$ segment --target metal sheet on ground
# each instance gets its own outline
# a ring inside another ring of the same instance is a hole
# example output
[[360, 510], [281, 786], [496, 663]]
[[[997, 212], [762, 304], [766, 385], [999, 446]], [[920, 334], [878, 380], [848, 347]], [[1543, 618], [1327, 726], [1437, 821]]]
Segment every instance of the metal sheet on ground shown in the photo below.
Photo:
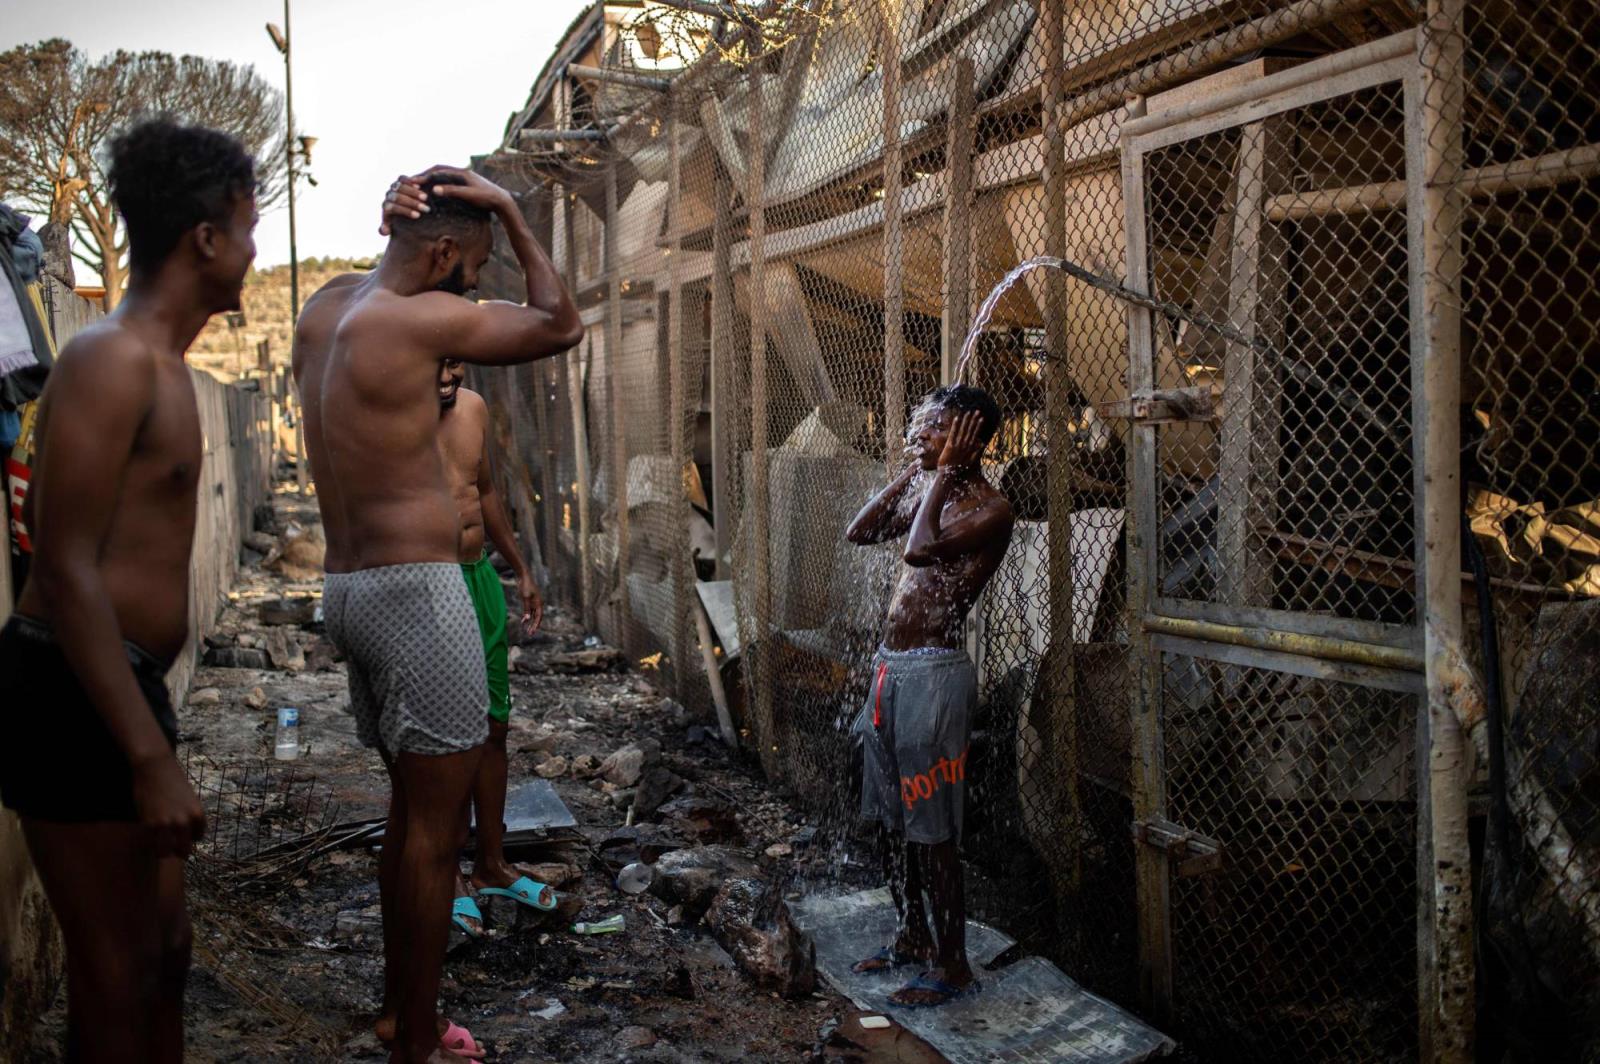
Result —
[[[508, 790], [504, 818], [506, 827], [505, 844], [510, 845], [542, 838], [550, 832], [577, 827], [572, 813], [557, 794], [549, 780], [535, 779]], [[474, 812], [472, 825], [475, 832], [476, 824]]]
[[908, 1009], [889, 1005], [889, 995], [916, 973], [914, 967], [869, 974], [852, 973], [851, 965], [876, 946], [891, 940], [897, 921], [887, 891], [875, 891], [805, 898], [789, 905], [795, 922], [814, 939], [818, 972], [837, 990], [861, 1008], [880, 1011], [939, 1050], [953, 1064], [995, 1061], [1086, 1061], [1131, 1064], [1167, 1055], [1176, 1043], [1113, 1004], [1083, 989], [1043, 958], [1029, 957], [991, 973], [980, 969], [1015, 943], [1003, 933], [977, 921], [968, 921], [968, 951], [983, 983], [980, 992], [938, 1008]]

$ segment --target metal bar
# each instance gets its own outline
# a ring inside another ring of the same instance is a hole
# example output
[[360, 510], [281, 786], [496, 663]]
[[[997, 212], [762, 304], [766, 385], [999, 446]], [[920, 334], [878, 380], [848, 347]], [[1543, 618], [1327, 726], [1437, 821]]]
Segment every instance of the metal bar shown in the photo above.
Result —
[[1400, 625], [1321, 614], [1315, 614], [1259, 607], [1235, 606], [1220, 603], [1155, 596], [1150, 603], [1151, 613], [1163, 616], [1201, 620], [1242, 627], [1256, 627], [1315, 636], [1354, 640], [1358, 642], [1421, 651], [1421, 634], [1414, 625]]
[[655, 91], [664, 92], [670, 89], [672, 83], [670, 79], [573, 63], [566, 65], [565, 72], [566, 76]]
[[619, 210], [618, 163], [614, 161], [607, 169], [605, 194], [606, 216], [603, 234], [603, 250], [609, 290], [606, 309], [605, 344], [610, 407], [612, 419], [612, 489], [616, 510], [618, 620], [620, 646], [627, 647], [627, 634], [631, 613], [627, 578], [630, 564], [630, 523], [628, 478], [627, 423], [622, 372], [623, 362], [622, 278], [619, 254]]
[[900, 50], [897, 5], [879, 0], [879, 12], [882, 29], [883, 85], [882, 135], [884, 140], [882, 217], [884, 276], [884, 434], [887, 466], [892, 470], [902, 461], [907, 402], [905, 372], [904, 304], [905, 300], [904, 272], [903, 181], [904, 162], [900, 129]]
[[750, 107], [746, 202], [749, 213], [749, 237], [750, 259], [749, 286], [752, 483], [746, 505], [752, 508], [751, 539], [755, 623], [756, 627], [750, 685], [760, 760], [771, 778], [783, 778], [782, 763], [777, 754], [775, 713], [772, 697], [775, 679], [771, 674], [772, 597], [770, 584], [768, 464], [768, 354], [765, 289], [766, 228], [765, 191], [764, 76], [759, 63], [752, 63], [748, 71]]
[[1238, 646], [1157, 633], [1151, 637], [1151, 645], [1158, 654], [1173, 654], [1218, 662], [1225, 665], [1284, 673], [1408, 694], [1422, 694], [1425, 681], [1420, 673], [1388, 669], [1249, 647]]
[[[1600, 174], [1600, 145], [1587, 145], [1508, 163], [1467, 169], [1462, 173], [1456, 188], [1462, 195], [1482, 199], [1505, 193], [1555, 187], [1566, 183], [1588, 179]], [[1310, 192], [1279, 194], [1268, 202], [1267, 214], [1273, 221], [1296, 221], [1308, 218], [1378, 212], [1406, 206], [1408, 186], [1407, 181], [1394, 181]]]
[[[692, 597], [698, 598], [691, 585], [695, 578], [688, 538], [688, 521], [691, 511], [683, 485], [683, 473], [687, 464], [686, 435], [693, 429], [688, 407], [683, 335], [684, 328], [682, 270], [682, 161], [679, 141], [682, 101], [673, 93], [667, 121], [668, 159], [667, 225], [668, 229], [668, 324], [670, 453], [677, 482], [673, 502], [670, 570], [673, 588], [672, 656], [674, 685], [679, 704], [687, 702], [690, 659], [688, 624]], [[698, 612], [697, 601], [692, 606]]]
[[732, 487], [738, 476], [737, 459], [730, 446], [734, 438], [732, 374], [734, 362], [734, 287], [730, 257], [732, 242], [731, 225], [732, 181], [720, 164], [714, 162], [713, 205], [714, 212], [711, 287], [711, 376], [713, 491], [713, 518], [716, 548], [716, 578], [721, 581], [729, 578], [729, 556], [733, 535]]
[[[1046, 460], [1048, 529], [1049, 645], [1041, 670], [1046, 672], [1052, 696], [1040, 709], [1054, 717], [1046, 733], [1053, 737], [1055, 749], [1043, 752], [1047, 758], [1059, 759], [1066, 820], [1074, 825], [1081, 822], [1079, 729], [1075, 655], [1073, 643], [1075, 592], [1072, 576], [1071, 527], [1074, 447], [1051, 448]], [[1066, 100], [1066, 68], [1060, 59], [1065, 49], [1065, 0], [1043, 0], [1040, 10], [1047, 67], [1042, 115], [1044, 146], [1042, 175], [1047, 248], [1065, 250], [1068, 239], [1066, 184], [1067, 129], [1061, 119]], [[1044, 324], [1046, 343], [1052, 356], [1043, 369], [1047, 439], [1071, 439], [1073, 377], [1067, 275], [1053, 270], [1047, 274]], [[1073, 909], [1082, 883], [1083, 861], [1080, 832], [1064, 831], [1057, 836], [1068, 849], [1065, 880], [1071, 896], [1057, 902]]]
[[[1163, 663], [1144, 627], [1134, 624], [1129, 633], [1133, 811], [1136, 819], [1148, 820], [1167, 816], [1165, 753], [1161, 720]], [[1169, 874], [1165, 859], [1141, 847], [1136, 854], [1140, 997], [1157, 1024], [1169, 1023], [1173, 1012], [1173, 979]], [[1126, 520], [1129, 613], [1133, 618], [1146, 615], [1159, 570], [1156, 551], [1159, 527], [1156, 500], [1156, 426], [1136, 423], [1129, 429], [1128, 480], [1134, 494]], [[1144, 158], [1139, 151], [1127, 151], [1122, 162], [1128, 286], [1142, 290], [1148, 285]], [[1155, 388], [1153, 318], [1149, 306], [1129, 301], [1127, 308], [1129, 328], [1129, 387], [1134, 393]]]
[[527, 145], [545, 145], [568, 141], [581, 141], [594, 142], [605, 141], [609, 137], [611, 130], [582, 128], [578, 129], [547, 129], [525, 130], [518, 133], [517, 138], [519, 147]]
[[759, 25], [753, 12], [738, 4], [709, 2], [709, 0], [657, 0], [661, 5], [689, 13], [702, 15], [706, 17], [742, 23], [747, 26]]
[[1419, 716], [1418, 771], [1419, 1060], [1442, 1064], [1465, 1064], [1473, 1058], [1475, 1007], [1474, 922], [1467, 792], [1472, 771], [1472, 750], [1451, 698], [1458, 678], [1445, 659], [1462, 646], [1460, 476], [1461, 312], [1465, 73], [1464, 0], [1430, 0], [1419, 39], [1417, 76], [1407, 81], [1406, 122], [1407, 174], [1411, 195], [1407, 234], [1411, 244], [1412, 382], [1420, 581], [1427, 691]]
[[1421, 672], [1423, 668], [1422, 655], [1415, 649], [1368, 643], [1356, 640], [1294, 632], [1232, 625], [1194, 618], [1170, 617], [1151, 613], [1142, 617], [1141, 626], [1148, 633], [1170, 635], [1218, 643], [1402, 671]]
[[945, 160], [949, 183], [944, 219], [941, 351], [941, 384], [954, 383], [957, 356], [966, 337], [971, 320], [971, 278], [974, 120], [974, 63], [963, 55], [953, 64], [950, 89]]

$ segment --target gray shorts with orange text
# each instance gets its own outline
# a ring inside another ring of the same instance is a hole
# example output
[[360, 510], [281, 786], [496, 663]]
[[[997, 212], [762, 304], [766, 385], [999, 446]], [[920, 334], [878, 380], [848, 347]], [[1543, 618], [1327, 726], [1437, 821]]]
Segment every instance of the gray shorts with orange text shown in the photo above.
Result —
[[851, 729], [863, 749], [862, 816], [895, 831], [902, 831], [908, 841], [929, 845], [961, 838], [971, 721], [977, 698], [976, 670], [963, 650], [930, 648], [905, 651], [878, 650], [865, 706]]

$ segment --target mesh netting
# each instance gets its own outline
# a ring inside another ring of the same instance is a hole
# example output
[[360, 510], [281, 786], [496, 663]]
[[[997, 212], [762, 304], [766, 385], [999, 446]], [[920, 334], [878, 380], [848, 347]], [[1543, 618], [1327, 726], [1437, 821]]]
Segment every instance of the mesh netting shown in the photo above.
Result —
[[[1474, 865], [1484, 1037], [1581, 1048], [1592, 1037], [1600, 920], [1600, 703], [1600, 483], [1592, 327], [1596, 152], [1591, 4], [1432, 6], [1397, 0], [1094, 2], [1055, 0], [825, 0], [732, 4], [601, 4], [576, 23], [484, 169], [516, 190], [575, 291], [589, 334], [568, 357], [484, 375], [518, 524], [547, 567], [550, 588], [693, 709], [709, 712], [723, 689], [745, 748], [827, 820], [848, 820], [849, 750], [841, 729], [862, 698], [898, 560], [893, 549], [847, 546], [842, 528], [902, 461], [906, 423], [926, 392], [959, 377], [994, 394], [1005, 417], [984, 466], [1019, 516], [1014, 541], [969, 626], [981, 684], [966, 851], [975, 909], [1097, 991], [1157, 1018], [1199, 1052], [1242, 1058], [1410, 1059], [1433, 1030], [1471, 1030], [1471, 996], [1433, 991], [1472, 984], [1473, 952], [1445, 934], [1438, 861]], [[1456, 726], [1427, 707], [1449, 704], [1434, 641], [1454, 639], [1492, 687], [1487, 725], [1468, 719], [1476, 766], [1453, 777], [1429, 758]], [[1017, 263], [1039, 255], [1066, 261], [1016, 278], [957, 359], [985, 297]], [[1463, 513], [1487, 579], [1453, 576]], [[497, 258], [484, 293], [518, 298], [516, 264]], [[1477, 638], [1493, 616], [1500, 648]]]

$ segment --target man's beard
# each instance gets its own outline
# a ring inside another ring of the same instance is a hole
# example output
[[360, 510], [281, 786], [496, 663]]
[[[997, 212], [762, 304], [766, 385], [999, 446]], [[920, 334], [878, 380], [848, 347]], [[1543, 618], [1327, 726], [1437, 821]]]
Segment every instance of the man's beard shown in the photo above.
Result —
[[451, 409], [455, 404], [459, 390], [459, 386], [453, 389], [446, 395], [441, 392], [440, 403], [442, 409]]
[[468, 289], [464, 281], [464, 263], [458, 261], [450, 274], [435, 285], [435, 290], [464, 297]]

